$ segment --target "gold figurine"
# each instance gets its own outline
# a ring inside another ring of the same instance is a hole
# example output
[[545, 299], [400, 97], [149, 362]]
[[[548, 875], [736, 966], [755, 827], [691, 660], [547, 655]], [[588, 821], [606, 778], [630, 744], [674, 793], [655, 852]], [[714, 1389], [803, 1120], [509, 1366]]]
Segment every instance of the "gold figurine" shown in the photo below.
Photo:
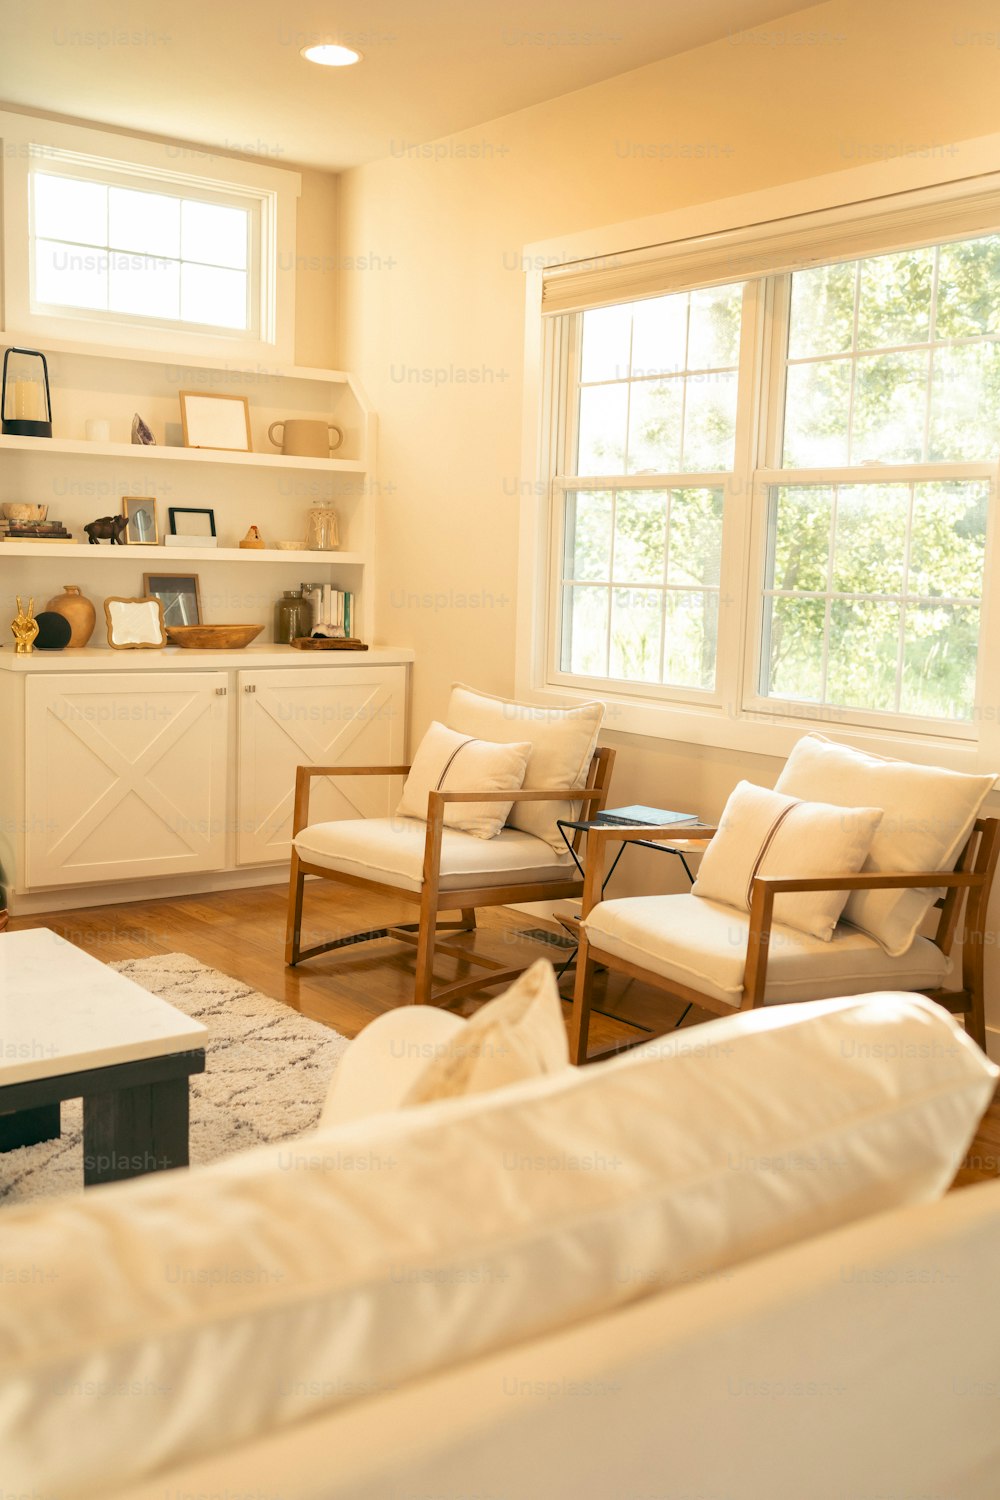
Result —
[[33, 615], [34, 600], [30, 597], [27, 613], [24, 612], [21, 596], [16, 596], [18, 614], [11, 623], [11, 629], [16, 642], [15, 654], [28, 654], [32, 652], [34, 642], [39, 632], [39, 626]]

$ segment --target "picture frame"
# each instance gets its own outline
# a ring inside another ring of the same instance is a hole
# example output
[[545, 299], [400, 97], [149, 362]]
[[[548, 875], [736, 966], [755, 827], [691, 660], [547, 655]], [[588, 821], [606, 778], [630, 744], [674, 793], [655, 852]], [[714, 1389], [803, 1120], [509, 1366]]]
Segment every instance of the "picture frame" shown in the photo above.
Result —
[[122, 496], [122, 513], [128, 521], [125, 533], [125, 537], [127, 545], [157, 545], [159, 541], [159, 529], [157, 519], [155, 498], [148, 496]]
[[[214, 510], [210, 508], [173, 507], [168, 507], [168, 522], [171, 534], [175, 535], [182, 534], [186, 536], [207, 536], [216, 537], [216, 526]], [[178, 517], [183, 524], [178, 525]]]
[[252, 452], [248, 397], [212, 393], [181, 391], [179, 395], [184, 447], [241, 452]]
[[159, 599], [144, 597], [140, 598], [111, 596], [104, 600], [104, 606], [109, 646], [115, 649], [156, 649], [164, 647], [167, 643], [163, 618], [163, 608]]
[[156, 572], [143, 574], [144, 595], [161, 601], [164, 627], [202, 625], [199, 576], [194, 574]]

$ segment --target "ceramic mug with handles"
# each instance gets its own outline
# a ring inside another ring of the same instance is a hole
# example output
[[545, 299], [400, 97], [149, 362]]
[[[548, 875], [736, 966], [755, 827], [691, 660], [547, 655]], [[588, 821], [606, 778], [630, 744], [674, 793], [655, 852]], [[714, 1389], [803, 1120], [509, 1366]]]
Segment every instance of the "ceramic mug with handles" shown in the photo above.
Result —
[[[342, 444], [343, 432], [335, 425], [316, 419], [288, 419], [272, 423], [268, 430], [268, 439], [287, 456], [326, 458]], [[281, 429], [280, 437], [275, 435]]]

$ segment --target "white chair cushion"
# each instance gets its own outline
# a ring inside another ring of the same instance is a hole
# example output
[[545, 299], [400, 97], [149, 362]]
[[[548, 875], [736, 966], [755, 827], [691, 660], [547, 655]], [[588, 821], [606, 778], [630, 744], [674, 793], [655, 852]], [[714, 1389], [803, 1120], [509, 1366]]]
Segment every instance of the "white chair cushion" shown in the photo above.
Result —
[[[606, 706], [597, 700], [565, 710], [518, 703], [483, 694], [457, 683], [452, 690], [446, 718], [451, 729], [491, 741], [510, 742], [530, 741], [532, 746], [523, 785], [526, 790], [552, 787], [584, 788]], [[515, 802], [508, 820], [510, 825], [544, 840], [559, 853], [565, 848], [556, 820], [579, 818], [579, 802]]]
[[[797, 877], [854, 875], [862, 868], [883, 815], [880, 808], [846, 808], [824, 803], [805, 802], [741, 781], [730, 796], [720, 819], [718, 831], [707, 847], [693, 889], [696, 894], [749, 912], [754, 879], [758, 875]], [[777, 894], [773, 909], [775, 921], [828, 941], [847, 902], [847, 890]]]
[[[430, 725], [415, 754], [396, 811], [398, 817], [426, 819], [430, 791], [511, 791], [519, 789], [523, 783], [531, 747], [529, 742], [503, 744], [476, 738], [456, 732], [435, 721]], [[443, 823], [482, 839], [492, 839], [499, 833], [511, 809], [512, 802], [445, 803]]]
[[517, 1374], [517, 1344], [894, 1206], [936, 1198], [950, 1182], [995, 1087], [998, 1072], [942, 1009], [915, 996], [886, 995], [735, 1015], [665, 1039], [598, 1067], [572, 1069], [489, 1093], [395, 1112], [248, 1152], [191, 1172], [167, 1172], [74, 1196], [3, 1210], [3, 1269], [9, 1293], [0, 1299], [0, 1449], [7, 1495], [108, 1496], [129, 1480], [301, 1421], [308, 1416], [504, 1348]]
[[[993, 775], [971, 775], [879, 757], [811, 733], [796, 743], [774, 789], [786, 795], [851, 807], [862, 805], [881, 807], [885, 814], [876, 832], [863, 870], [874, 872], [902, 872], [952, 869], [981, 806], [997, 778]], [[939, 892], [922, 890], [852, 892], [844, 909], [844, 918], [882, 943], [890, 955], [899, 956], [906, 951]]]
[[402, 1101], [407, 1106], [491, 1091], [510, 1084], [565, 1070], [570, 1064], [567, 1035], [554, 969], [549, 961], [538, 959], [504, 993], [485, 1003], [430, 1061], [416, 1079]]
[[[421, 889], [427, 825], [424, 821], [410, 818], [354, 819], [309, 825], [294, 838], [295, 847], [303, 860], [330, 870], [415, 892]], [[574, 878], [576, 870], [568, 851], [559, 859], [544, 841], [512, 828], [504, 828], [497, 837], [486, 841], [455, 829], [445, 828], [442, 835], [441, 890]]]
[[[588, 939], [601, 950], [736, 1007], [740, 1003], [745, 975], [749, 915], [689, 893], [606, 900], [593, 908], [585, 922]], [[929, 939], [917, 938], [902, 958], [891, 958], [876, 940], [842, 923], [827, 942], [776, 923], [770, 941], [765, 1001], [816, 1000], [880, 989], [919, 990], [939, 987], [951, 971], [951, 963]]]

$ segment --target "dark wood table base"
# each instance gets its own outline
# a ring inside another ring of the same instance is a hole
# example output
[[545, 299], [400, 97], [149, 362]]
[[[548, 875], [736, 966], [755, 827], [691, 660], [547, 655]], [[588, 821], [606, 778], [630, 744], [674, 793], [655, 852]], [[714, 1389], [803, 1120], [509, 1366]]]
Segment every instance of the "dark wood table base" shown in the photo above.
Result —
[[83, 1161], [85, 1187], [189, 1165], [189, 1077], [206, 1069], [204, 1049], [189, 1051], [0, 1087], [0, 1152], [56, 1138], [60, 1135], [60, 1100], [82, 1097], [83, 1103]]

